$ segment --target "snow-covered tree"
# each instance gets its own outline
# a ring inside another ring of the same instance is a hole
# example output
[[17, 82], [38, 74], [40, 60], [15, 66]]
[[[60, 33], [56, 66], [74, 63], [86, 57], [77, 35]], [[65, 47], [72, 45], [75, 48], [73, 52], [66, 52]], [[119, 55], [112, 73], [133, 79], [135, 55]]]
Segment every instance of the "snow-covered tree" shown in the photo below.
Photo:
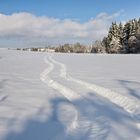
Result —
[[103, 46], [103, 42], [99, 41], [95, 41], [95, 42], [92, 47], [91, 52], [92, 53], [106, 53], [106, 50], [104, 44]]
[[117, 24], [115, 23], [117, 22], [112, 23], [111, 27], [109, 29], [108, 36], [104, 38], [102, 42], [106, 50], [106, 52], [111, 53], [135, 53], [139, 50], [140, 38], [140, 20], [132, 19], [125, 23], [124, 27], [122, 24], [123, 23]]
[[121, 48], [121, 39], [120, 39], [122, 36], [122, 28], [121, 30], [122, 26], [121, 23], [119, 27], [116, 23], [117, 22], [113, 23], [112, 23], [111, 27], [110, 27], [107, 39], [108, 41], [107, 49], [108, 53], [119, 53]]

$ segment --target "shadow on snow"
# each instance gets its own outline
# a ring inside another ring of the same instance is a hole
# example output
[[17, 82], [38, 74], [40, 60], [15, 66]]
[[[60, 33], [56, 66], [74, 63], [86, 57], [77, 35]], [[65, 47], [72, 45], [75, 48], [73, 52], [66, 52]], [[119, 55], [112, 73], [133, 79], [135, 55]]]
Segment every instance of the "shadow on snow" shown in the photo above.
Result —
[[121, 86], [127, 90], [129, 95], [133, 96], [138, 99], [140, 100], [140, 82], [131, 81], [123, 80], [119, 80], [117, 81], [121, 84], [119, 85], [123, 85]]
[[[109, 102], [105, 99], [104, 98], [98, 99], [97, 95], [96, 95], [92, 93], [87, 94], [92, 98], [93, 98], [97, 99], [92, 102], [92, 106], [89, 105], [88, 102], [82, 99], [71, 102], [64, 98], [56, 98], [50, 101], [52, 109], [51, 114], [48, 118], [48, 116], [45, 117], [47, 118], [44, 122], [39, 119], [33, 119], [33, 118], [28, 120], [24, 123], [23, 130], [20, 132], [11, 131], [7, 133], [3, 140], [78, 140], [78, 139], [82, 140], [89, 139], [89, 136], [93, 136], [92, 137], [97, 139], [98, 140], [103, 140], [107, 139], [107, 138], [110, 133], [115, 136], [115, 139], [122, 139], [126, 136], [124, 135], [123, 134], [123, 130], [121, 133], [118, 129], [123, 127], [128, 133], [129, 131], [128, 135], [134, 134], [134, 138], [136, 137], [140, 137], [139, 130], [129, 122], [133, 121], [133, 118], [126, 112], [121, 108]], [[69, 131], [67, 130], [69, 126], [68, 125], [72, 118], [76, 116], [71, 109], [71, 108], [75, 107], [78, 111], [78, 115], [82, 116], [82, 119], [78, 116], [79, 122], [81, 126], [80, 126], [74, 130]], [[41, 116], [45, 109], [44, 105], [38, 112], [35, 116]], [[93, 127], [92, 125], [84, 126], [86, 122], [81, 122], [83, 118], [83, 121], [87, 121], [92, 122]], [[117, 129], [112, 128], [111, 125], [112, 125], [115, 124]], [[82, 134], [82, 129], [86, 129], [86, 131]], [[93, 129], [94, 126], [99, 128]], [[71, 107], [70, 110], [66, 107]], [[72, 117], [68, 117], [71, 116], [72, 114]]]

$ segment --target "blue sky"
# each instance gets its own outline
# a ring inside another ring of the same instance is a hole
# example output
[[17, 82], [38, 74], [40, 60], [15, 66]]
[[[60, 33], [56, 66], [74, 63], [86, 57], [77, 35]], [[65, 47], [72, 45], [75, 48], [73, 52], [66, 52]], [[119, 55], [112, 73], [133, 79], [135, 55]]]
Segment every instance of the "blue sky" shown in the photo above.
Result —
[[0, 0], [0, 12], [5, 14], [9, 14], [17, 12], [27, 12], [32, 13], [39, 16], [42, 15], [46, 15], [52, 17], [64, 19], [65, 18], [77, 19], [81, 21], [85, 21], [91, 18], [94, 18], [98, 13], [105, 12], [110, 13], [110, 14], [120, 10], [124, 10], [124, 16], [120, 18], [120, 20], [124, 20], [136, 17], [139, 17], [140, 9], [140, 0], [93, 0]]
[[[140, 17], [140, 0], [0, 0], [0, 12], [2, 16], [0, 18], [0, 47], [12, 44], [14, 45], [20, 40], [19, 44], [23, 44], [24, 40], [28, 40], [28, 43], [25, 45], [32, 44], [38, 44], [42, 42], [43, 46], [46, 39], [46, 43], [54, 43], [58, 44], [66, 42], [75, 42], [82, 41], [89, 44], [97, 39], [101, 39], [106, 33], [112, 21], [126, 21], [130, 19]], [[32, 30], [28, 28], [33, 24]], [[15, 24], [18, 24], [18, 28], [15, 27]], [[32, 38], [31, 43], [29, 40]], [[4, 42], [10, 42], [7, 44]]]

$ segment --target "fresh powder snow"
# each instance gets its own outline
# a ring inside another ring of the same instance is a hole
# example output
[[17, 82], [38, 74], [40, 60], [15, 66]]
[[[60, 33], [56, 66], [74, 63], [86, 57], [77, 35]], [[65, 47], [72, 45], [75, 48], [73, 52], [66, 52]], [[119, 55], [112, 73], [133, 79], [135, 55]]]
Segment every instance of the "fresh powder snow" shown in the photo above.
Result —
[[140, 140], [140, 64], [139, 66], [140, 59], [140, 55], [124, 55], [114, 54], [110, 55], [104, 54], [72, 54], [50, 53], [32, 52], [0, 49], [0, 140]]

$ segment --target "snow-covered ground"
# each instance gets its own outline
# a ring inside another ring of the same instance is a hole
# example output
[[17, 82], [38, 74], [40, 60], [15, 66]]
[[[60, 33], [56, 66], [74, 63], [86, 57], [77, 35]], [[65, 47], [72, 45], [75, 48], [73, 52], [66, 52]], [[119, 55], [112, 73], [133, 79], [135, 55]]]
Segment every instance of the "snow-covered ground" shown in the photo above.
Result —
[[27, 52], [0, 49], [0, 54], [0, 140], [140, 140], [140, 64], [139, 66], [140, 59], [140, 55], [105, 55], [83, 54], [70, 54]]

